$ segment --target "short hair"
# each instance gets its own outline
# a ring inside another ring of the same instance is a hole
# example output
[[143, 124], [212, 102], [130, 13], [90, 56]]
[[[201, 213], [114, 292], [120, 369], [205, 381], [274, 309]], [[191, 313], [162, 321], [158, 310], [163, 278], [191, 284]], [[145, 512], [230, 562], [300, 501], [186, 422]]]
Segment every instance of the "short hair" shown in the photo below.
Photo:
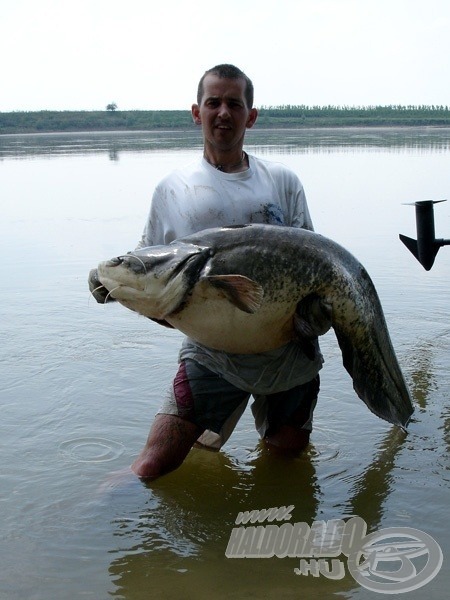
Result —
[[197, 93], [197, 102], [199, 106], [201, 103], [204, 91], [203, 84], [205, 77], [210, 74], [216, 75], [217, 77], [225, 79], [243, 79], [246, 84], [245, 92], [244, 93], [248, 109], [253, 107], [254, 93], [254, 89], [253, 84], [249, 77], [241, 70], [235, 66], [230, 64], [221, 64], [213, 67], [205, 72], [199, 81]]

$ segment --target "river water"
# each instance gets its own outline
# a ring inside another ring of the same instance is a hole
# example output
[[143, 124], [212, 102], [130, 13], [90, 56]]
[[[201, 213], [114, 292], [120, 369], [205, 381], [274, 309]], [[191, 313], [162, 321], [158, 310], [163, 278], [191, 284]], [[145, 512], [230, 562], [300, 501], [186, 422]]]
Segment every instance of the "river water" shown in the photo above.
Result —
[[[1, 452], [0, 599], [154, 598], [188, 599], [257, 598], [380, 598], [383, 592], [354, 581], [346, 555], [339, 555], [344, 571], [334, 580], [322, 573], [298, 575], [301, 557], [227, 558], [225, 554], [239, 512], [292, 506], [290, 523], [311, 524], [358, 515], [367, 525], [367, 533], [399, 527], [418, 530], [430, 536], [443, 551], [443, 567], [439, 570], [439, 556], [428, 548], [433, 575], [423, 588], [420, 575], [405, 575], [405, 598], [447, 598], [449, 586], [450, 306], [450, 248], [441, 248], [432, 271], [426, 272], [397, 238], [400, 232], [415, 238], [414, 208], [404, 203], [450, 196], [450, 129], [249, 131], [247, 151], [286, 164], [297, 172], [304, 183], [316, 230], [346, 246], [366, 266], [378, 290], [396, 351], [414, 400], [415, 413], [407, 434], [373, 416], [354, 393], [332, 331], [320, 340], [326, 360], [311, 445], [301, 458], [282, 460], [265, 452], [258, 440], [249, 411], [245, 413], [232, 437], [219, 454], [193, 450], [179, 470], [147, 486], [131, 476], [128, 467], [142, 446], [162, 395], [175, 370], [181, 334], [165, 329], [114, 304], [99, 306], [88, 295], [86, 275], [98, 262], [134, 248], [140, 236], [153, 187], [166, 172], [195, 158], [202, 149], [198, 133], [127, 133], [0, 136], [1, 262], [0, 312]], [[435, 206], [437, 238], [450, 238], [450, 202]], [[389, 566], [393, 572], [408, 563], [397, 558]]]

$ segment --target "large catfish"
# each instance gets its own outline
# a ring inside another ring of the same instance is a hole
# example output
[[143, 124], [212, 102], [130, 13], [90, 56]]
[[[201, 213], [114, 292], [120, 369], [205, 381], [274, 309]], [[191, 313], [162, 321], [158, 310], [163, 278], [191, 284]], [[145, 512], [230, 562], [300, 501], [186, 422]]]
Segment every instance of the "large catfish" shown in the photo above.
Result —
[[344, 366], [352, 378], [356, 393], [376, 415], [392, 423], [405, 427], [413, 411], [411, 400], [391, 342], [383, 312], [376, 290], [366, 270], [351, 254], [338, 244], [320, 235], [303, 229], [261, 225], [249, 225], [206, 230], [173, 242], [169, 245], [144, 248], [100, 264], [98, 268], [99, 279], [110, 295], [128, 308], [152, 319], [169, 324], [203, 345], [231, 353], [258, 353], [279, 347], [293, 340], [303, 345], [307, 353], [314, 350], [313, 339], [333, 327], [342, 352]]

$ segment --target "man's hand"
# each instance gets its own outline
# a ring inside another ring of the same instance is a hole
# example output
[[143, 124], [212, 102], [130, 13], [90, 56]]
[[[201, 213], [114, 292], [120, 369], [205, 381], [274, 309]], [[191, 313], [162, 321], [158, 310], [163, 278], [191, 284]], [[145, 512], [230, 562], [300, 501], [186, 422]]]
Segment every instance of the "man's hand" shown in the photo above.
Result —
[[92, 294], [98, 303], [104, 303], [116, 300], [110, 296], [108, 291], [101, 283], [98, 278], [98, 274], [97, 269], [92, 269], [89, 273], [88, 279], [89, 289]]

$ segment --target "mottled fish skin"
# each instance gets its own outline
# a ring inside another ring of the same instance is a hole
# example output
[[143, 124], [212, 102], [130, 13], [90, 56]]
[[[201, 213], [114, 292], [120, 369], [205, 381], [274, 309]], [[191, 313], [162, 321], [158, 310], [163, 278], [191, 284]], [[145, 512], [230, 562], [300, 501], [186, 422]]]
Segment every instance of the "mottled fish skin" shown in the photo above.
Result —
[[166, 322], [206, 346], [233, 353], [256, 353], [275, 348], [296, 339], [307, 348], [309, 341], [333, 328], [342, 352], [344, 366], [352, 378], [355, 391], [373, 413], [392, 423], [405, 428], [413, 411], [411, 399], [392, 345], [382, 308], [375, 288], [367, 272], [358, 260], [340, 245], [316, 233], [302, 229], [263, 225], [250, 225], [202, 231], [166, 246], [151, 247], [136, 251], [120, 263], [101, 263], [98, 269], [100, 280], [117, 300], [132, 310], [151, 318]]

